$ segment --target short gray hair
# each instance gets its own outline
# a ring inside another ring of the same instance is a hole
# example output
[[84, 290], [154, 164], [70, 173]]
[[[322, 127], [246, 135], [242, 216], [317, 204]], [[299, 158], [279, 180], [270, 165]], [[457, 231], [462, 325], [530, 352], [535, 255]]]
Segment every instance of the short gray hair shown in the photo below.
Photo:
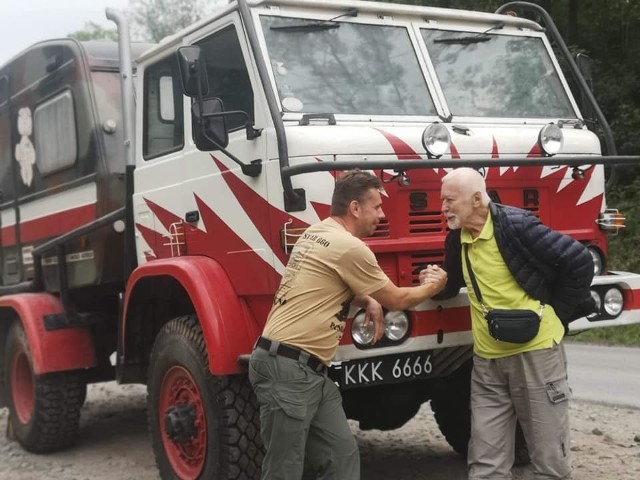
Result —
[[487, 192], [485, 179], [477, 170], [467, 167], [459, 167], [446, 174], [442, 179], [442, 184], [452, 181], [459, 185], [462, 191], [470, 196], [478, 192], [481, 194], [481, 205], [485, 207], [488, 205], [491, 200]]

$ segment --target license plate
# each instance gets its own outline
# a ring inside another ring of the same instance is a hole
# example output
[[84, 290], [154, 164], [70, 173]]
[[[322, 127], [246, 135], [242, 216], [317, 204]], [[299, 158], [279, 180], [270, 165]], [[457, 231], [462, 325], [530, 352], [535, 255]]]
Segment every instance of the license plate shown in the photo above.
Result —
[[378, 385], [404, 382], [409, 380], [429, 378], [433, 370], [431, 351], [405, 353], [343, 362], [338, 365], [332, 367], [331, 377], [342, 389], [346, 389], [365, 386]]

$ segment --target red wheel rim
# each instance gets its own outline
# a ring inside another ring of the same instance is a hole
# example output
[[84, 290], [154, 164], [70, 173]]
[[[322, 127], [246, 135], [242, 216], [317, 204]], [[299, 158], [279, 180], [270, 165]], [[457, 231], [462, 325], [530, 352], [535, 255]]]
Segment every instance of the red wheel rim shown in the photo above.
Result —
[[[183, 480], [190, 480], [198, 478], [202, 471], [206, 460], [207, 440], [206, 417], [202, 396], [199, 387], [188, 370], [180, 366], [174, 366], [167, 371], [163, 379], [160, 390], [158, 410], [158, 417], [163, 445], [168, 460], [175, 473]], [[164, 420], [167, 410], [172, 406], [178, 405], [188, 403], [195, 411], [195, 425], [197, 432], [194, 438], [189, 443], [176, 443], [169, 438]]]
[[28, 357], [23, 349], [19, 349], [14, 354], [11, 365], [11, 392], [16, 415], [21, 423], [25, 424], [29, 422], [32, 416], [35, 401], [33, 375]]

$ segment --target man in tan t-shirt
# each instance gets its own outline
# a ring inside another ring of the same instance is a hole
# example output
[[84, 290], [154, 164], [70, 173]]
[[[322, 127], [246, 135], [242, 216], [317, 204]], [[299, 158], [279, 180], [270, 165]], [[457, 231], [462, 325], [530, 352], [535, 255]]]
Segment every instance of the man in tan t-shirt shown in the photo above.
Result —
[[373, 253], [361, 239], [372, 234], [383, 215], [380, 179], [367, 172], [355, 170], [346, 173], [336, 182], [329, 218], [308, 228], [296, 244], [292, 252], [262, 335], [258, 340], [249, 364], [249, 377], [257, 396], [261, 411], [261, 432], [266, 449], [261, 478], [272, 480], [301, 480], [304, 469], [305, 477], [341, 480], [356, 480], [360, 478], [359, 452], [342, 407], [341, 396], [335, 384], [327, 377], [326, 368], [334, 355], [345, 328], [345, 322], [350, 306], [354, 304], [365, 309], [367, 322], [373, 321], [375, 328], [374, 342], [381, 338], [384, 328], [381, 304], [390, 310], [402, 310], [412, 307], [439, 292], [446, 282], [446, 273], [437, 266], [428, 266], [420, 275], [421, 285], [414, 287], [396, 287], [379, 266]]

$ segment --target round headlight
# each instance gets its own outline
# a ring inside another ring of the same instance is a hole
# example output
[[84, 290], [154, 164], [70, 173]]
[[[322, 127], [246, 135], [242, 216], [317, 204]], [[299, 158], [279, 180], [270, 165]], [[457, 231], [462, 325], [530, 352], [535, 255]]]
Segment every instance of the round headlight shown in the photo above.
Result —
[[365, 316], [365, 312], [361, 311], [354, 317], [351, 328], [351, 332], [353, 340], [357, 343], [361, 345], [369, 345], [372, 341], [374, 339], [375, 329], [374, 323], [371, 321], [366, 325], [364, 324]]
[[563, 143], [563, 134], [561, 129], [555, 124], [551, 123], [544, 126], [541, 130], [539, 136], [539, 143], [544, 153], [550, 156], [557, 154], [561, 150]]
[[409, 326], [409, 322], [405, 313], [401, 311], [394, 311], [392, 312], [388, 312], [385, 316], [385, 327], [384, 334], [389, 340], [396, 341], [400, 340], [406, 336]]
[[425, 149], [430, 157], [438, 158], [447, 152], [450, 146], [450, 135], [448, 129], [442, 124], [438, 123], [434, 123], [425, 128], [422, 137], [422, 142]]
[[608, 315], [612, 316], [616, 316], [620, 314], [623, 308], [624, 302], [623, 295], [621, 291], [617, 288], [611, 288], [605, 293], [603, 306], [604, 310]]
[[594, 275], [600, 275], [603, 270], [603, 258], [599, 251], [595, 247], [589, 246], [588, 250], [591, 255], [593, 261], [594, 267]]
[[591, 318], [597, 316], [598, 314], [601, 310], [602, 304], [602, 300], [599, 294], [594, 290], [590, 290], [590, 292], [591, 296], [594, 301], [596, 308], [596, 312], [592, 313], [592, 314], [587, 316], [587, 318]]

